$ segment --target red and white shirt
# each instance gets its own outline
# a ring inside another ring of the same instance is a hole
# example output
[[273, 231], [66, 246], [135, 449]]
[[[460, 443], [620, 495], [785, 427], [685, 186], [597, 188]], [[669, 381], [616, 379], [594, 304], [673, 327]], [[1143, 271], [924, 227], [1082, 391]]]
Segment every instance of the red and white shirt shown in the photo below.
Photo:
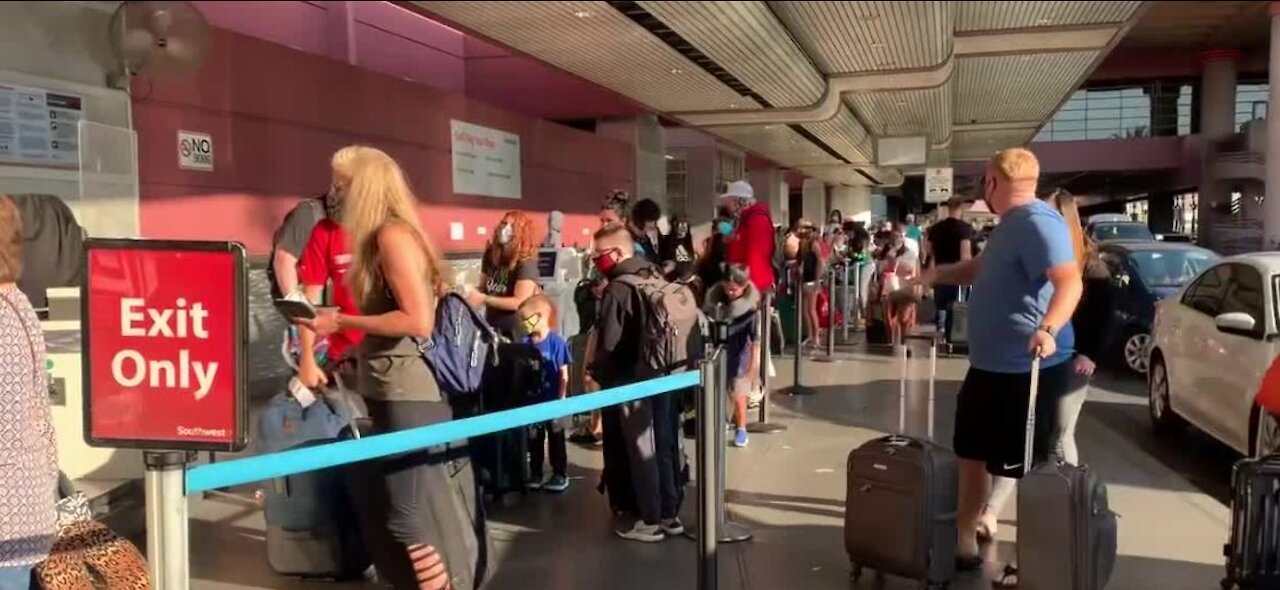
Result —
[[[358, 315], [360, 311], [345, 277], [352, 261], [346, 234], [341, 225], [325, 217], [316, 224], [300, 259], [298, 267], [299, 283], [304, 286], [322, 287], [331, 282], [333, 303], [343, 314]], [[343, 359], [363, 338], [363, 333], [345, 328], [329, 336], [329, 359]]]

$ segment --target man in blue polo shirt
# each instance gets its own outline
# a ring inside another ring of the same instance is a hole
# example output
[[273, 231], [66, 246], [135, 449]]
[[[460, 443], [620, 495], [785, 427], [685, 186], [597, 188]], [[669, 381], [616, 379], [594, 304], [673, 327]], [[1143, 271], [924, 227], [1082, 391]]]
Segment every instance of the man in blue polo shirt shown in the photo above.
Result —
[[924, 284], [973, 284], [969, 306], [970, 368], [958, 395], [954, 447], [960, 461], [957, 565], [973, 570], [981, 565], [977, 540], [978, 524], [991, 487], [990, 475], [1020, 478], [1030, 467], [1024, 460], [1025, 432], [1033, 354], [1042, 357], [1032, 461], [1046, 459], [1057, 400], [1068, 388], [1074, 340], [1070, 320], [1082, 293], [1081, 275], [1067, 226], [1059, 212], [1035, 197], [1040, 167], [1034, 155], [1026, 149], [1013, 148], [993, 156], [986, 170], [985, 194], [989, 207], [1001, 217], [986, 248], [979, 257], [926, 271], [919, 281]]

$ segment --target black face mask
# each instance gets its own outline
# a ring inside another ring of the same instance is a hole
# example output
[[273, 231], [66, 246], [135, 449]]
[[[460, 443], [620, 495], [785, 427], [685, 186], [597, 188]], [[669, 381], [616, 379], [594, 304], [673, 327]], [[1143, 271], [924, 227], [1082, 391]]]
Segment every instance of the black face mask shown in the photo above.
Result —
[[326, 215], [331, 219], [335, 221], [339, 221], [341, 217], [342, 207], [342, 195], [339, 189], [331, 189], [323, 198], [323, 203]]

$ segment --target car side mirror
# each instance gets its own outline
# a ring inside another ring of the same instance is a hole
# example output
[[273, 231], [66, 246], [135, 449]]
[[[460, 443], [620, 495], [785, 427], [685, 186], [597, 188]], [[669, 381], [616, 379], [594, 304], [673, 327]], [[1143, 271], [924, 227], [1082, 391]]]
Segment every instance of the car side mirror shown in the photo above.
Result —
[[1221, 332], [1232, 334], [1247, 336], [1255, 335], [1256, 322], [1254, 318], [1248, 314], [1243, 312], [1231, 312], [1218, 315], [1215, 318], [1215, 326]]

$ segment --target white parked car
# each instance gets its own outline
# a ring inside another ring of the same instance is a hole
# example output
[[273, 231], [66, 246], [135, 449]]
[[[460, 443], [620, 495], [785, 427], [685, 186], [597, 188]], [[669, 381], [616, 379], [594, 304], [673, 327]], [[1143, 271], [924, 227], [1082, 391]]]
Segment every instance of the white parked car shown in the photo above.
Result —
[[1280, 429], [1276, 417], [1260, 409], [1254, 402], [1263, 376], [1280, 351], [1280, 327], [1277, 304], [1280, 293], [1280, 252], [1242, 255], [1221, 259], [1195, 276], [1174, 295], [1157, 304], [1149, 358], [1148, 391], [1151, 420], [1157, 433], [1173, 433], [1187, 422], [1243, 454], [1253, 457], [1268, 453], [1280, 447]]

